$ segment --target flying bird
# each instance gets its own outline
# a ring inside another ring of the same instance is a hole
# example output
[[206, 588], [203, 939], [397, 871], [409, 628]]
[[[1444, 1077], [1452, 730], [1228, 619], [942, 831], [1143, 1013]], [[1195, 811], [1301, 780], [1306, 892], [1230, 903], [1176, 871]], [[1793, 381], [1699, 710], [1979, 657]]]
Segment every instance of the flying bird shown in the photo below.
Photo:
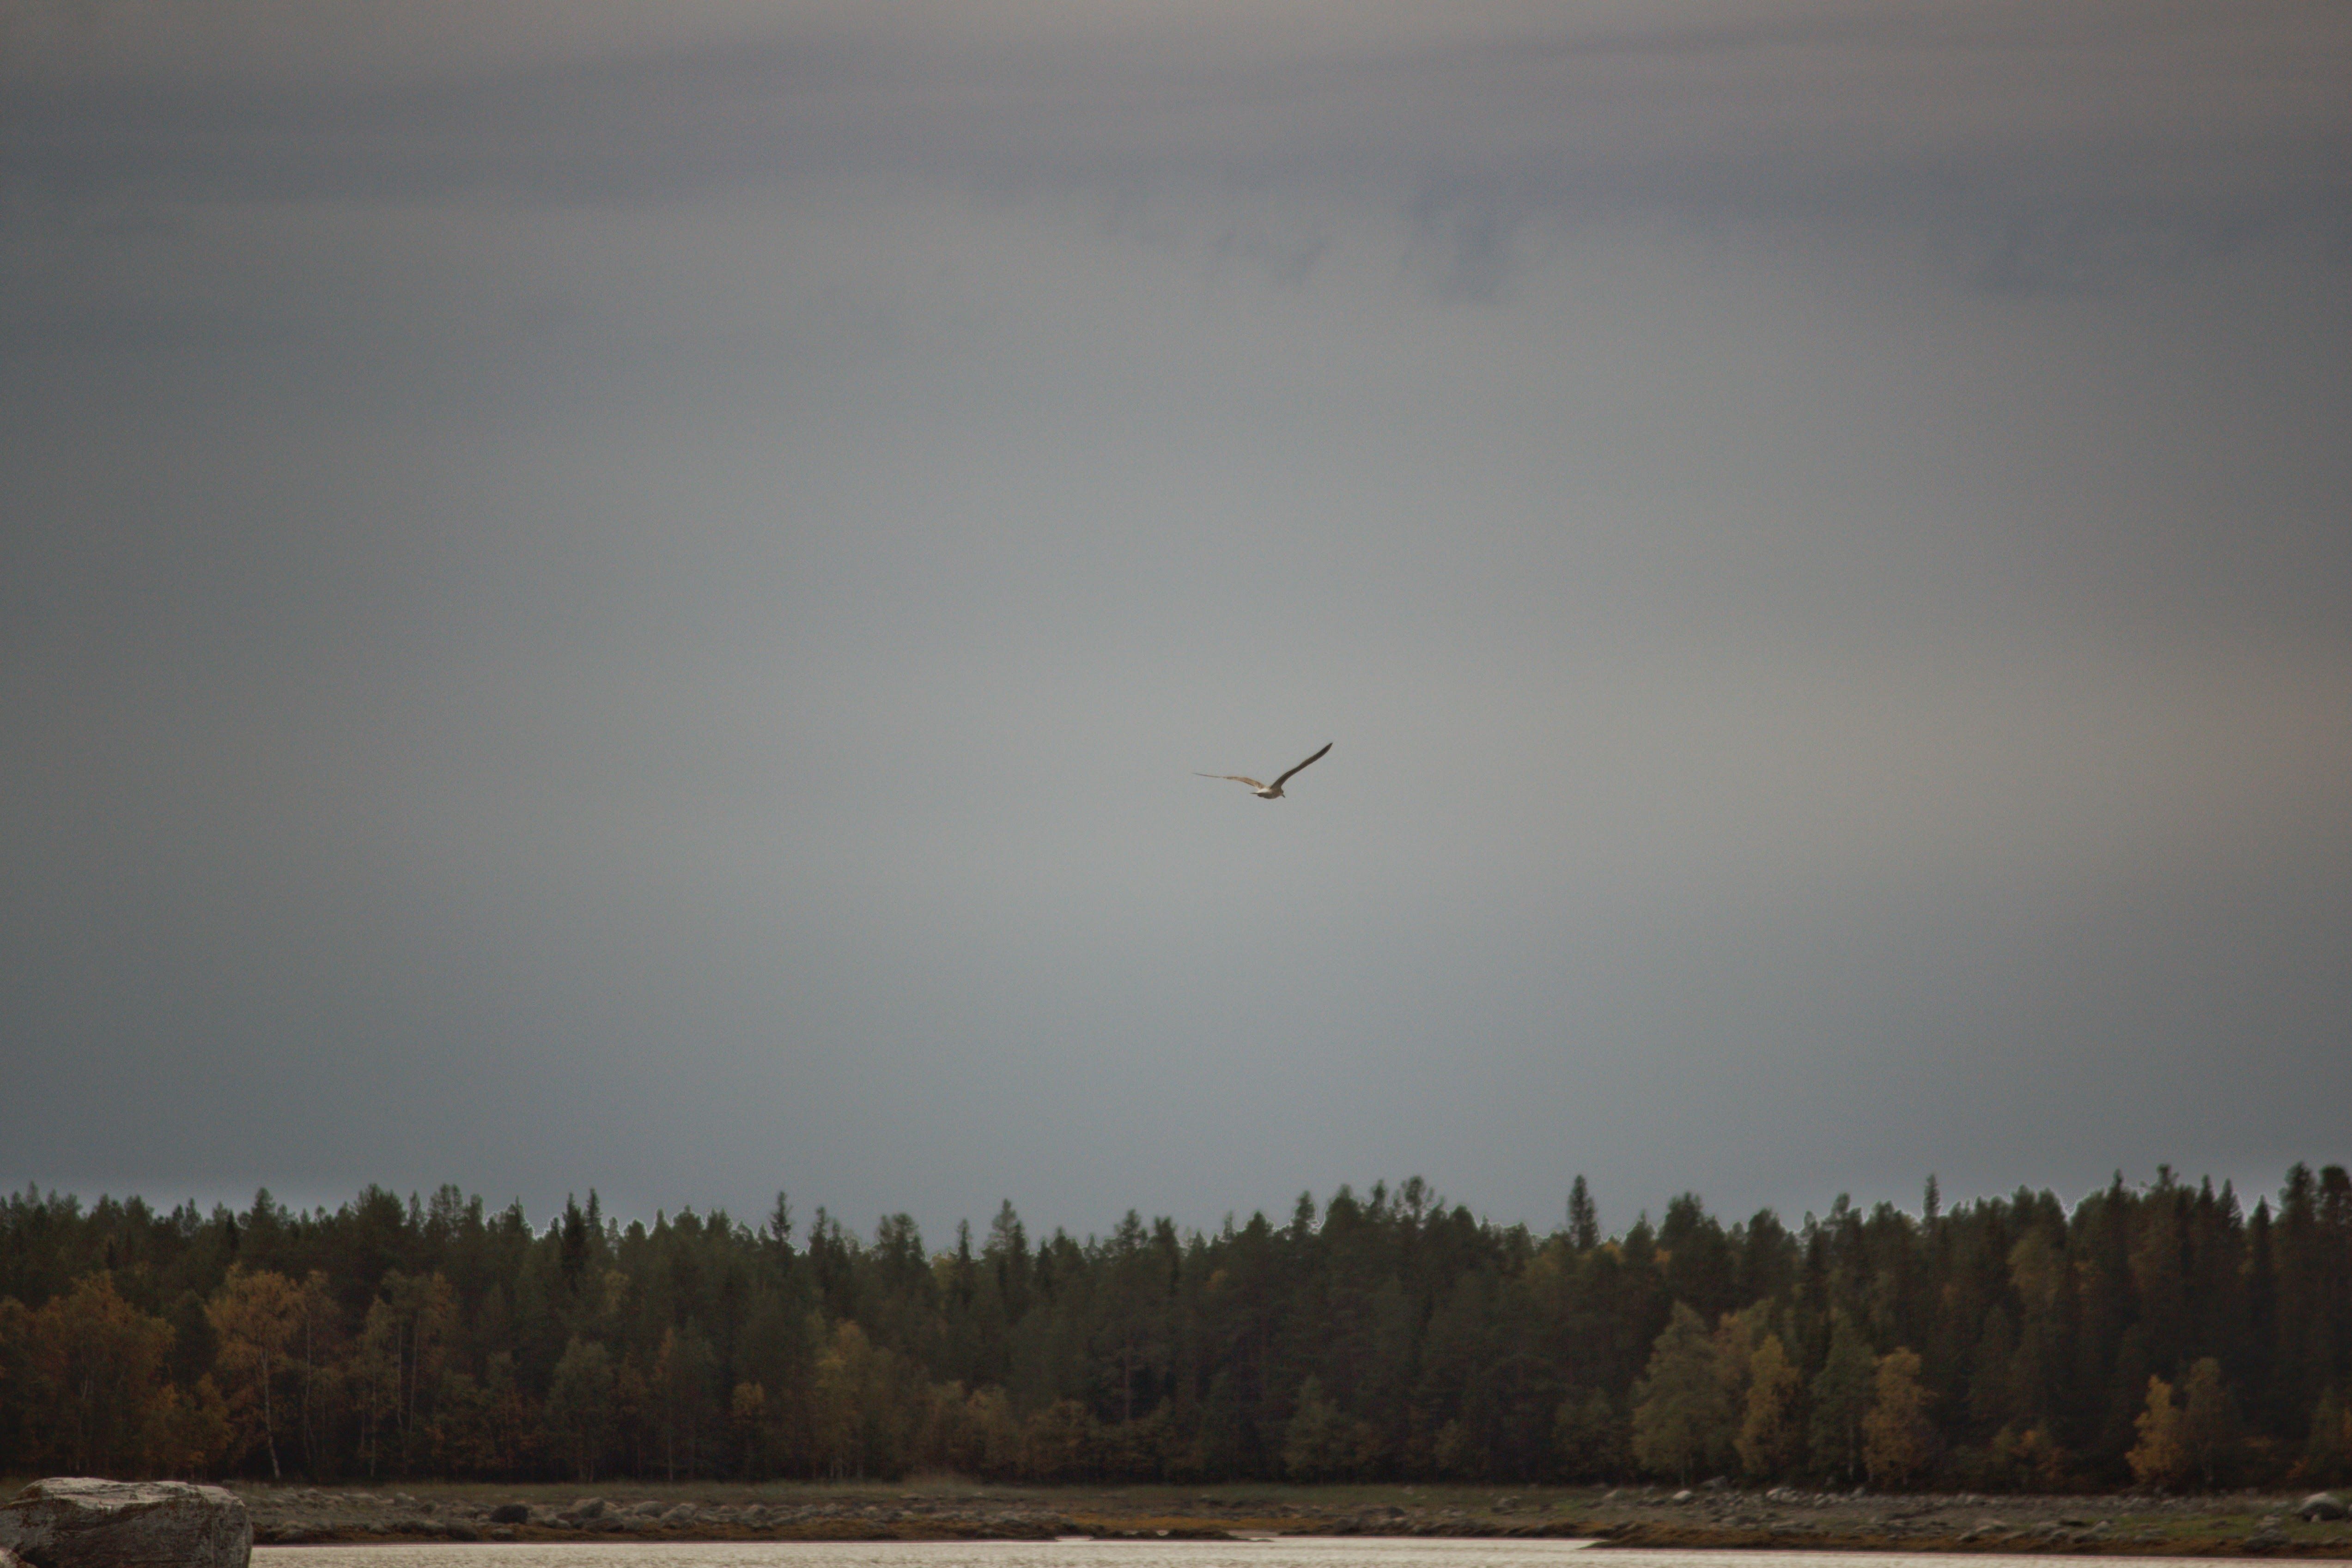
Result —
[[1270, 784], [1244, 775], [1224, 775], [1200, 773], [1195, 775], [1240, 782], [1250, 787], [1258, 797], [1265, 799], [1284, 798], [1284, 784], [1286, 781], [1332, 750], [1332, 742], [1327, 742], [1323, 747], [1279, 775]]

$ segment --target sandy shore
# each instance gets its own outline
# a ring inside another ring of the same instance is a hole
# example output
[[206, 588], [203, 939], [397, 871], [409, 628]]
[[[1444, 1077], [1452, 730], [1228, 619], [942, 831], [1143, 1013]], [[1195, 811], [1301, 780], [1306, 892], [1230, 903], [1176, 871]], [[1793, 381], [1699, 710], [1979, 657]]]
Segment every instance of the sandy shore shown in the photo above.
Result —
[[1470, 1537], [1592, 1537], [1611, 1545], [2142, 1555], [2352, 1557], [2352, 1522], [2299, 1520], [2294, 1512], [2305, 1495], [2234, 1493], [2173, 1499], [2135, 1495], [2046, 1497], [1833, 1494], [1794, 1489], [1542, 1489], [1419, 1487], [1005, 1488], [931, 1478], [889, 1485], [668, 1485], [618, 1482], [604, 1487], [419, 1486], [403, 1489], [239, 1486], [262, 1545], [416, 1540], [530, 1541], [638, 1536], [671, 1540], [1051, 1539], [1058, 1536], [1217, 1538], [1275, 1534]]

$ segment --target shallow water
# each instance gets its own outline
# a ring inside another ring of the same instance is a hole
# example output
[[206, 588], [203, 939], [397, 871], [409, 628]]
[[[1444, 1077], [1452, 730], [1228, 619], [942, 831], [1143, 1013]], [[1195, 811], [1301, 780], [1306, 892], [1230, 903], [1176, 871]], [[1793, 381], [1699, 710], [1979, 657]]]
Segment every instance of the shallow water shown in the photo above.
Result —
[[1106, 1542], [1077, 1538], [1060, 1542], [633, 1542], [449, 1543], [256, 1548], [255, 1568], [1541, 1568], [1580, 1555], [1584, 1542], [1560, 1540], [1525, 1542], [1475, 1540], [1415, 1541], [1351, 1538], [1284, 1538], [1232, 1542]]
[[[1580, 1558], [1575, 1568], [1919, 1568], [1927, 1563], [1966, 1563], [1968, 1568], [2050, 1568], [2050, 1558], [2024, 1555], [1706, 1551], [1614, 1549], [1587, 1555], [1591, 1542], [1565, 1540], [1288, 1538], [1236, 1542], [619, 1542], [262, 1547], [254, 1549], [255, 1568], [1546, 1568]], [[2178, 1568], [2197, 1559], [2101, 1557], [2098, 1568], [2126, 1568], [2133, 1563]]]

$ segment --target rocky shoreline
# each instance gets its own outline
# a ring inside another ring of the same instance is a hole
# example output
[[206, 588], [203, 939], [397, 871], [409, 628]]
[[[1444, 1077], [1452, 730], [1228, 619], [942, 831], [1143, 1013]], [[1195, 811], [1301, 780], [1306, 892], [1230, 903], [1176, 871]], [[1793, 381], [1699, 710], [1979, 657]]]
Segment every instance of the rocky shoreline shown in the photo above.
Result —
[[1272, 1535], [1591, 1538], [1606, 1546], [2131, 1555], [2352, 1558], [2352, 1524], [2335, 1498], [2239, 1494], [2182, 1498], [1877, 1495], [1729, 1488], [1505, 1490], [1461, 1488], [999, 1489], [958, 1482], [936, 1487], [614, 1487], [602, 1494], [553, 1496], [548, 1489], [420, 1489], [419, 1492], [241, 1486], [259, 1546], [404, 1541], [519, 1542], [639, 1537], [670, 1541], [1052, 1540], [1056, 1538], [1233, 1540]]

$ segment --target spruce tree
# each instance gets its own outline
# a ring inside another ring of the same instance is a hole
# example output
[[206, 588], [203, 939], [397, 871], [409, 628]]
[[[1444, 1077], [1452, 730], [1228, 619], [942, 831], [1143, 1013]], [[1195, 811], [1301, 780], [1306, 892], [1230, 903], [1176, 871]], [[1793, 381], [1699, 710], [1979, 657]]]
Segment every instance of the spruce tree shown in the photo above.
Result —
[[1568, 1202], [1567, 1215], [1569, 1245], [1580, 1252], [1589, 1252], [1600, 1243], [1600, 1232], [1596, 1207], [1584, 1175], [1580, 1173], [1574, 1178]]

